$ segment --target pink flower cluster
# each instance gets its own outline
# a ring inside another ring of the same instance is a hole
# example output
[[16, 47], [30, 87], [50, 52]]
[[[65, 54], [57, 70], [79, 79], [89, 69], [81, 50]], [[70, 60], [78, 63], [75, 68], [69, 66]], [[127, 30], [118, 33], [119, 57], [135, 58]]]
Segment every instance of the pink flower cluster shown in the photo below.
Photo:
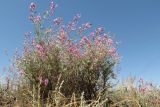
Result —
[[29, 8], [32, 13], [36, 8], [36, 4], [32, 2], [33, 3], [31, 3]]
[[100, 27], [96, 29], [96, 34], [98, 35], [103, 34], [104, 30], [104, 28], [102, 27]]
[[77, 22], [81, 17], [81, 15], [80, 14], [76, 14], [73, 19], [74, 22]]
[[39, 75], [38, 81], [39, 79], [40, 84], [44, 84], [44, 85], [46, 88], [49, 82], [49, 80], [47, 78], [43, 80], [41, 75], [40, 77]]
[[59, 39], [63, 45], [64, 43], [65, 42], [67, 38], [67, 33], [63, 30], [65, 29], [61, 28], [59, 34]]
[[44, 46], [42, 45], [44, 44], [36, 44], [36, 46], [35, 46], [37, 50], [38, 55], [44, 58], [46, 54], [46, 51]]
[[78, 57], [80, 57], [81, 56], [80, 51], [81, 50], [77, 47], [79, 46], [73, 45], [71, 47], [70, 46], [68, 50], [69, 52], [70, 53]]
[[63, 20], [61, 19], [63, 18], [59, 17], [53, 20], [55, 26], [57, 26], [61, 24]]
[[145, 82], [141, 77], [138, 82], [139, 82], [139, 92], [145, 94], [148, 92], [153, 90], [153, 85], [150, 83]]
[[90, 28], [91, 28], [92, 24], [88, 22], [89, 23], [84, 24], [83, 23], [81, 27], [79, 27], [79, 32], [80, 34], [86, 30]]
[[43, 20], [42, 19], [40, 15], [35, 16], [31, 15], [29, 17], [29, 21], [30, 19], [33, 23], [37, 24], [41, 24], [39, 23]]
[[79, 20], [81, 16], [82, 15], [78, 14], [77, 15], [76, 14], [71, 22], [69, 22], [69, 23], [67, 27], [68, 27], [68, 33], [70, 33], [72, 31], [76, 30], [76, 27], [78, 23], [78, 19]]
[[57, 4], [56, 4], [52, 1], [50, 5], [50, 10], [51, 16], [53, 14], [55, 10], [58, 6]]
[[84, 36], [81, 40], [79, 44], [81, 48], [82, 47], [83, 47], [85, 43], [90, 46], [91, 46], [91, 42], [87, 36]]
[[38, 24], [40, 23], [42, 19], [40, 15], [38, 15], [34, 17], [34, 21], [37, 25]]
[[43, 82], [45, 86], [47, 86], [49, 81], [47, 80], [49, 79], [45, 79]]

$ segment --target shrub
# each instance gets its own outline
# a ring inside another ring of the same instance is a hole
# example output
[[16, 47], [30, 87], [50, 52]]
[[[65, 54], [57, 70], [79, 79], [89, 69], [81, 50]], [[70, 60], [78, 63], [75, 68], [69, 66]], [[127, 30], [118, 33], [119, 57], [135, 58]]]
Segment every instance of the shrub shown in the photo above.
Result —
[[[66, 26], [63, 25], [63, 20], [59, 17], [54, 19], [52, 23], [48, 23], [52, 26], [43, 28], [46, 24], [45, 21], [54, 14], [55, 8], [58, 6], [52, 1], [50, 7], [43, 15], [37, 15], [36, 8], [37, 7], [35, 3], [31, 3], [30, 8], [30, 14], [29, 18], [33, 23], [35, 27], [35, 32], [33, 37], [31, 32], [27, 33], [26, 32], [24, 50], [22, 55], [17, 55], [16, 62], [17, 67], [19, 72], [29, 85], [31, 89], [34, 87], [38, 90], [39, 83], [40, 85], [41, 98], [45, 99], [49, 96], [49, 92], [55, 90], [59, 77], [59, 82], [62, 86], [60, 91], [67, 97], [71, 97], [73, 93], [79, 98], [84, 91], [84, 96], [86, 100], [90, 100], [95, 99], [100, 91], [106, 90], [109, 85], [109, 79], [115, 77], [113, 70], [114, 66], [118, 63], [119, 57], [116, 51], [115, 43], [104, 30], [104, 28], [100, 27], [93, 32], [87, 34], [87, 30], [91, 28], [93, 24], [87, 23], [81, 25], [83, 26], [78, 27], [78, 20], [80, 19], [80, 15], [78, 14], [74, 17], [72, 21]], [[55, 27], [52, 27], [53, 23]]]

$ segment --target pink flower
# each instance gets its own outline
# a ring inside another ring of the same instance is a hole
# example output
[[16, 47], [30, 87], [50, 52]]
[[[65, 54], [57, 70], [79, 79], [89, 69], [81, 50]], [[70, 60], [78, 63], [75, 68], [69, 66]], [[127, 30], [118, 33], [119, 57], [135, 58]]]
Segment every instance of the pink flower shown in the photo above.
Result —
[[77, 30], [76, 29], [76, 24], [73, 20], [73, 22], [69, 22], [68, 26], [67, 26], [69, 31]]
[[97, 37], [95, 40], [97, 46], [101, 41], [101, 37]]
[[87, 43], [90, 47], [91, 44], [91, 41], [85, 36], [81, 39], [80, 43], [80, 47], [81, 47], [85, 44], [83, 43]]
[[35, 39], [32, 39], [32, 45], [35, 46], [36, 42], [35, 43]]
[[38, 24], [39, 23], [41, 22], [41, 16], [39, 15], [37, 16], [35, 16], [34, 19], [34, 23]]
[[99, 35], [103, 33], [104, 32], [104, 28], [102, 27], [100, 27], [96, 29], [96, 33]]
[[93, 38], [94, 36], [94, 32], [91, 32], [90, 34]]
[[34, 22], [34, 18], [33, 15], [31, 15], [27, 18], [31, 21]]
[[84, 25], [85, 29], [91, 28], [92, 24], [91, 23], [87, 23]]
[[39, 44], [38, 45], [37, 43], [36, 48], [41, 51], [43, 50], [43, 47]]
[[26, 32], [25, 35], [25, 37], [30, 37], [32, 33], [30, 32]]
[[80, 19], [81, 15], [80, 14], [76, 14], [73, 19], [74, 22], [76, 22]]
[[46, 79], [43, 81], [45, 86], [47, 86], [49, 81], [47, 80], [49, 79]]
[[36, 8], [36, 4], [32, 2], [33, 3], [31, 3], [29, 8], [32, 13]]
[[74, 46], [71, 46], [68, 50], [70, 53], [76, 56], [80, 56], [80, 50], [76, 45], [72, 45]]
[[78, 19], [79, 20], [81, 16], [82, 15], [78, 14], [76, 15], [75, 15], [72, 21], [68, 23], [70, 24], [67, 25], [68, 31], [69, 34], [70, 32], [76, 30], [76, 27], [78, 23]]
[[109, 38], [107, 41], [109, 45], [112, 45], [113, 44], [113, 40]]
[[79, 46], [82, 47], [83, 47], [84, 43], [84, 39], [81, 39], [79, 43]]
[[113, 57], [114, 57], [116, 53], [116, 50], [113, 46], [110, 50], [109, 48], [109, 54]]
[[61, 28], [60, 31], [59, 38], [62, 44], [63, 43], [66, 41], [67, 38], [67, 35], [63, 28]]
[[83, 26], [79, 27], [79, 32], [80, 34], [86, 30], [90, 28], [91, 28], [92, 24], [88, 22], [86, 24], [82, 24], [82, 25]]
[[147, 88], [145, 87], [143, 87], [139, 89], [139, 93], [140, 92], [144, 94], [147, 92]]
[[50, 5], [50, 10], [51, 14], [53, 14], [55, 10], [55, 8], [57, 8], [59, 6], [52, 1]]
[[45, 49], [41, 44], [37, 44], [36, 47], [37, 51], [39, 55], [40, 56], [44, 57], [45, 55]]
[[61, 24], [62, 23], [62, 19], [63, 18], [59, 17], [53, 20], [55, 26], [56, 25], [57, 26]]

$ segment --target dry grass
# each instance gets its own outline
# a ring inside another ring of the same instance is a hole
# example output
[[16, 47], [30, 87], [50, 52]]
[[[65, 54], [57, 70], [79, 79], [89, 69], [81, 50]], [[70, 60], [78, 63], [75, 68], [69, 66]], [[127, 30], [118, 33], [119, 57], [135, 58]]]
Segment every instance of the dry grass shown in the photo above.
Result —
[[[57, 84], [57, 87], [53, 90], [50, 91], [47, 99], [45, 99], [45, 100], [40, 97], [41, 93], [40, 92], [40, 86], [37, 92], [35, 88], [33, 85], [33, 89], [29, 88], [27, 84], [23, 83], [20, 84], [15, 87], [12, 83], [6, 85], [1, 86], [0, 91], [0, 106], [3, 107], [159, 107], [160, 105], [160, 93], [159, 89], [153, 86], [149, 88], [146, 88], [146, 91], [140, 91], [140, 89], [135, 83], [133, 79], [127, 79], [127, 82], [122, 83], [111, 89], [106, 92], [105, 93], [105, 98], [100, 92], [98, 95], [96, 99], [88, 101], [84, 99], [84, 94], [86, 93], [82, 93], [80, 98], [76, 97], [77, 96], [73, 93], [71, 97], [69, 98], [65, 97], [60, 91], [62, 86], [62, 83]], [[141, 85], [143, 84], [141, 83], [137, 83], [137, 84]], [[148, 86], [144, 85], [143, 87], [147, 87]], [[144, 84], [148, 84], [146, 83], [142, 83]]]

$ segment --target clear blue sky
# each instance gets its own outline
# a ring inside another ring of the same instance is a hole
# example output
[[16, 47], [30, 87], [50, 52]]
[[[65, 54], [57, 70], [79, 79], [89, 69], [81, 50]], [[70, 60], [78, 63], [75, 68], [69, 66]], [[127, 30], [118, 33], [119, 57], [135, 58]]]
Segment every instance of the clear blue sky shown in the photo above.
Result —
[[[55, 16], [62, 16], [67, 23], [77, 13], [82, 13], [81, 23], [89, 22], [93, 23], [93, 26], [105, 26], [106, 30], [114, 34], [117, 41], [121, 41], [121, 43], [118, 47], [119, 52], [123, 57], [120, 63], [121, 70], [119, 72], [120, 77], [124, 78], [130, 75], [139, 77], [143, 77], [144, 79], [154, 81], [152, 82], [160, 83], [160, 23], [160, 0], [54, 0], [59, 6], [56, 11]], [[29, 31], [33, 31], [33, 27], [28, 18], [29, 13], [28, 8], [29, 4], [33, 1], [37, 3], [40, 11], [46, 8], [49, 4], [49, 0], [1, 0], [0, 3], [0, 64], [0, 71], [2, 76], [4, 75], [3, 71], [3, 67], [9, 65], [8, 59], [10, 59], [13, 55], [15, 48], [22, 48], [23, 44], [24, 33]], [[9, 52], [9, 56], [7, 57], [3, 54], [6, 48]]]

